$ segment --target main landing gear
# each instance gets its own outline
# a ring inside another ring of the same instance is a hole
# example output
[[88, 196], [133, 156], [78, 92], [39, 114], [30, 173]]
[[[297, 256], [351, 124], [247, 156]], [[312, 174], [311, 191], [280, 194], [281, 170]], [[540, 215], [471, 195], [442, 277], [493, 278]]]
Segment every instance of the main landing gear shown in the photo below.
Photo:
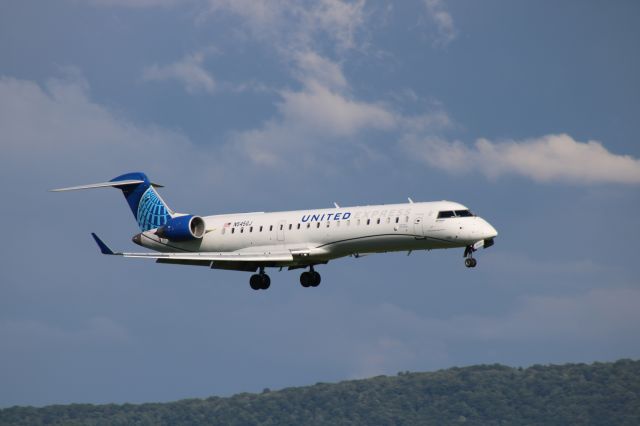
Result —
[[[250, 276], [250, 287], [254, 290], [265, 290], [269, 288], [271, 281], [269, 276], [264, 271], [264, 267], [260, 267], [259, 272]], [[308, 271], [303, 272], [300, 276], [300, 282], [303, 287], [317, 287], [321, 281], [321, 277], [319, 273], [315, 271], [311, 264]]]
[[470, 245], [466, 247], [464, 254], [465, 260], [465, 266], [468, 268], [475, 268], [477, 264], [477, 260], [473, 257], [473, 252], [475, 251], [474, 247]]
[[250, 279], [250, 287], [254, 290], [265, 290], [269, 288], [271, 282], [270, 278], [264, 271], [264, 267], [261, 267], [258, 274], [253, 274]]
[[321, 281], [321, 277], [319, 273], [315, 271], [311, 264], [309, 271], [303, 272], [300, 276], [300, 282], [302, 286], [306, 288], [309, 287], [317, 287]]

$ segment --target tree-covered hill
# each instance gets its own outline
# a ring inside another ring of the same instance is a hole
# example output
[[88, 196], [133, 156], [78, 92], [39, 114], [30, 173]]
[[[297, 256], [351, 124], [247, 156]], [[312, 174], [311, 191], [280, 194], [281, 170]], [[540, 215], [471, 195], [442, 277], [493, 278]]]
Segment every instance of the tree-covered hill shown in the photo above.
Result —
[[186, 425], [209, 424], [232, 425], [442, 425], [455, 424], [478, 425], [640, 425], [640, 361], [622, 360], [614, 363], [574, 364], [529, 367], [525, 369], [494, 365], [454, 368], [428, 373], [401, 373], [394, 377], [383, 376], [334, 384], [319, 383], [313, 386], [251, 394], [245, 393], [226, 398], [192, 399], [169, 403], [91, 405], [87, 404], [55, 405], [41, 408], [16, 407], [0, 410], [0, 425]]

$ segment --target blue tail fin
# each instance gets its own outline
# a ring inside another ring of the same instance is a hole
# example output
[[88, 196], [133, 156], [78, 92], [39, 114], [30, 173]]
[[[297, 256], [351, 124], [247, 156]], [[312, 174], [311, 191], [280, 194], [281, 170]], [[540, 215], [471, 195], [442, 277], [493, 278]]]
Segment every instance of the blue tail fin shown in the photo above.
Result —
[[64, 188], [54, 189], [52, 191], [56, 192], [109, 187], [114, 187], [122, 190], [134, 216], [142, 232], [165, 225], [169, 219], [176, 214], [169, 208], [156, 191], [154, 187], [160, 187], [162, 186], [150, 182], [144, 173], [135, 172], [122, 175], [115, 178], [108, 182], [98, 183]]
[[[151, 183], [148, 178], [144, 173], [136, 172], [121, 175], [111, 180], [117, 188], [121, 189], [142, 232], [152, 229], [157, 228], [164, 225], [174, 214], [157, 192], [154, 187], [160, 187], [160, 185]], [[122, 186], [116, 183], [123, 181]]]

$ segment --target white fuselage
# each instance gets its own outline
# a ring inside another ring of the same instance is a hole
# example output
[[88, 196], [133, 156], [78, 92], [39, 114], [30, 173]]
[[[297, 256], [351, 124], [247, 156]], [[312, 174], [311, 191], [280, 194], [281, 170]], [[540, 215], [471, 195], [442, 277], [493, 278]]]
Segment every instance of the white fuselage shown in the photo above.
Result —
[[383, 252], [464, 247], [496, 236], [497, 232], [486, 220], [476, 216], [438, 218], [439, 213], [453, 211], [468, 211], [465, 206], [452, 201], [429, 202], [333, 208], [329, 209], [213, 215], [204, 217], [207, 232], [201, 240], [184, 242], [172, 242], [158, 237], [153, 230], [142, 233], [136, 242], [144, 247], [163, 252], [183, 251], [188, 252], [275, 252], [290, 251], [295, 261], [276, 264], [272, 266], [292, 266], [326, 261], [344, 256]]

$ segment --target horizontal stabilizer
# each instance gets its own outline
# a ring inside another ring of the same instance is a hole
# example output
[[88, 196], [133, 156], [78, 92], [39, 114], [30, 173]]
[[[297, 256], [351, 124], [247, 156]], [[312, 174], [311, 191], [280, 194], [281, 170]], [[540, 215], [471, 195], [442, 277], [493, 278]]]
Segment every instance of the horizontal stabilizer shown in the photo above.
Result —
[[[77, 190], [88, 189], [100, 188], [111, 187], [119, 188], [130, 185], [135, 185], [140, 184], [146, 182], [143, 180], [132, 179], [128, 180], [124, 180], [104, 182], [92, 184], [69, 187], [53, 189], [49, 191], [54, 192], [60, 192]], [[164, 186], [159, 184], [151, 182], [149, 185], [157, 188], [161, 188]]]
[[50, 190], [53, 192], [59, 192], [76, 190], [97, 188], [110, 187], [116, 187], [116, 188], [129, 185], [144, 183], [144, 180], [122, 180], [120, 181], [115, 181], [98, 183], [78, 186], [62, 188], [54, 189]]

